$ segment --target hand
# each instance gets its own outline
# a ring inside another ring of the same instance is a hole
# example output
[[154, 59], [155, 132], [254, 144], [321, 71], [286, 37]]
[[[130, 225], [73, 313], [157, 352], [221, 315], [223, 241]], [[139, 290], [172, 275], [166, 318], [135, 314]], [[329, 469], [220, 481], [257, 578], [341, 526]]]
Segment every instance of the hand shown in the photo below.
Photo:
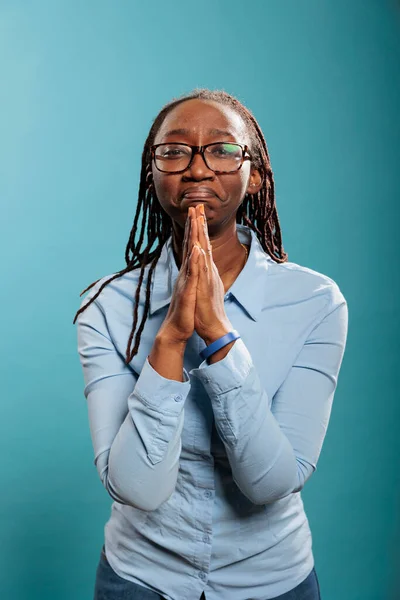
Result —
[[191, 242], [200, 245], [199, 260], [195, 267], [198, 271], [197, 290], [194, 319], [194, 327], [197, 333], [208, 345], [234, 328], [226, 315], [224, 305], [224, 286], [212, 257], [212, 248], [208, 233], [208, 229], [203, 204], [199, 204], [194, 207], [189, 207], [189, 213], [192, 212], [191, 219]]
[[197, 291], [197, 285], [199, 269], [200, 248], [196, 245], [195, 232], [196, 230], [191, 227], [191, 222], [190, 215], [188, 215], [185, 226], [185, 230], [182, 250], [183, 254], [181, 267], [174, 288], [168, 312], [162, 325], [157, 335], [160, 337], [164, 337], [171, 341], [184, 345], [193, 334], [195, 327], [195, 310]]

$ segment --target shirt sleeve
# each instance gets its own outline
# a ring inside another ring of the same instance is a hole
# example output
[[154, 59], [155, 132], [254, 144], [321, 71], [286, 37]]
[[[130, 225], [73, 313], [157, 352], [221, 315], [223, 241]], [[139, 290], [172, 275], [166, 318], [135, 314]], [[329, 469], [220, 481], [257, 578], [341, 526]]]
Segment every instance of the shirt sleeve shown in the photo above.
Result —
[[184, 403], [190, 389], [189, 375], [184, 368], [184, 382], [166, 379], [151, 366], [147, 357], [139, 375], [126, 362], [111, 341], [104, 312], [95, 299], [77, 318], [78, 349], [84, 377], [84, 394], [87, 400], [89, 422], [94, 454], [94, 461], [103, 485], [115, 501], [145, 510], [154, 510], [169, 498], [175, 488], [179, 467], [179, 459], [181, 452], [181, 435], [184, 419]]
[[237, 339], [228, 353], [222, 360], [209, 365], [204, 360], [198, 369], [193, 369], [189, 372], [201, 380], [211, 400], [217, 430], [224, 444], [231, 467], [234, 480], [242, 492], [255, 504], [267, 504], [294, 492], [300, 491], [315, 470], [328, 425], [333, 400], [346, 343], [348, 323], [348, 310], [346, 301], [338, 289], [332, 296], [326, 316], [310, 333], [283, 383], [270, 401], [257, 373], [249, 352], [241, 338]]

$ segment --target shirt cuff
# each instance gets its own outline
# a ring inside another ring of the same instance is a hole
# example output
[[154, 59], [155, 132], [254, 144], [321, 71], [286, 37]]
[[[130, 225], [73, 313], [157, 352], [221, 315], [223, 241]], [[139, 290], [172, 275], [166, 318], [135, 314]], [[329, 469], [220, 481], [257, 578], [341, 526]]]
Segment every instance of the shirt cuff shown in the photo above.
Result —
[[175, 414], [179, 414], [190, 390], [190, 378], [188, 373], [184, 367], [183, 372], [185, 381], [181, 382], [163, 377], [151, 365], [147, 356], [135, 386], [135, 392], [147, 406], [156, 411], [167, 412]]
[[184, 382], [168, 379], [162, 376], [154, 369], [146, 358], [133, 392], [128, 399], [128, 409], [134, 417], [135, 426], [146, 450], [147, 456], [151, 463], [155, 465], [164, 459], [170, 443], [180, 437], [183, 424], [184, 403], [191, 387], [188, 373], [184, 370]]
[[251, 356], [242, 339], [238, 338], [230, 349], [227, 355], [221, 360], [209, 365], [205, 359], [198, 368], [194, 368], [189, 371], [189, 375], [197, 377], [203, 384], [209, 396], [217, 396], [225, 393], [242, 386], [248, 375], [253, 365]]

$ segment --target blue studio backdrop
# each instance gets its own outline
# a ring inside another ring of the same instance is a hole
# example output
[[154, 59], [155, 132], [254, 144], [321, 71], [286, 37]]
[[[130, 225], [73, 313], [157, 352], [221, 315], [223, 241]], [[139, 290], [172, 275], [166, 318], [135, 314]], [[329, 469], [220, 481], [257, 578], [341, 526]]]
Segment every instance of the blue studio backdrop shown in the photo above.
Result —
[[124, 253], [136, 209], [142, 148], [152, 121], [166, 102], [196, 87], [227, 90], [252, 110], [266, 137], [275, 179], [277, 204], [285, 248], [291, 260], [331, 276], [339, 285], [349, 304], [349, 335], [330, 423], [317, 470], [302, 493], [313, 534], [313, 546], [323, 600], [394, 600], [400, 597], [399, 562], [399, 396], [396, 370], [400, 329], [398, 308], [399, 124], [400, 4], [394, 0], [279, 1], [273, 0], [153, 3], [96, 0], [0, 0], [0, 171], [2, 284], [1, 288], [1, 394], [0, 595], [3, 600], [86, 600], [92, 596], [95, 571], [111, 502], [98, 477], [94, 464], [73, 319], [81, 301], [79, 294], [90, 283], [125, 266]]

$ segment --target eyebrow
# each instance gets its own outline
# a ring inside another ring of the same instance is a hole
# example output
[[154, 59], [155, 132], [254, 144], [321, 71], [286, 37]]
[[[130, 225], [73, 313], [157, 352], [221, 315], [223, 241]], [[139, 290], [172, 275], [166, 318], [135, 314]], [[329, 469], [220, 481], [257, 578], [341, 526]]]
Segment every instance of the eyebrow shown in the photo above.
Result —
[[[219, 129], [217, 128], [213, 128], [209, 130], [208, 129], [208, 134], [211, 135], [217, 135], [230, 136], [235, 137], [235, 135], [231, 131]], [[178, 129], [173, 129], [168, 131], [164, 134], [167, 138], [167, 136], [178, 135], [186, 135], [190, 134], [190, 130], [183, 128], [176, 128]]]

